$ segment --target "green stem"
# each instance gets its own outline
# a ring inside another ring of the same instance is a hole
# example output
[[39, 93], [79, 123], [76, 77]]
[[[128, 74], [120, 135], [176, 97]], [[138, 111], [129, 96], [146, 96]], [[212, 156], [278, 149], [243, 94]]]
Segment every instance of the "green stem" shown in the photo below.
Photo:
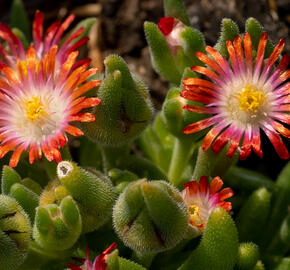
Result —
[[175, 141], [172, 158], [171, 161], [168, 174], [169, 181], [176, 186], [179, 186], [182, 180], [182, 175], [195, 148], [197, 144], [196, 143], [192, 143], [192, 141], [186, 140], [182, 140], [176, 137]]

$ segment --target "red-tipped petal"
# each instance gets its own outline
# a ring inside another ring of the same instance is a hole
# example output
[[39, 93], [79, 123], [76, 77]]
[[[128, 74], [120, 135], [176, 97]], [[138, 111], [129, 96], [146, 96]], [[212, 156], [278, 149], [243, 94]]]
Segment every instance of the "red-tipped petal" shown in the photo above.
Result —
[[79, 128], [69, 125], [65, 128], [65, 130], [66, 132], [74, 136], [81, 136], [85, 134], [79, 129]]
[[208, 191], [208, 180], [206, 176], [201, 176], [200, 179], [199, 187], [200, 193], [207, 193]]
[[12, 155], [10, 159], [9, 166], [12, 167], [16, 167], [19, 161], [20, 157], [22, 153], [25, 149], [25, 146], [24, 145], [20, 145], [20, 146], [17, 147], [19, 148], [16, 148]]
[[184, 128], [183, 131], [185, 134], [189, 134], [197, 132], [206, 128], [216, 123], [218, 118], [212, 117], [197, 122], [190, 125]]
[[172, 32], [175, 22], [174, 18], [170, 17], [164, 17], [162, 18], [161, 18], [158, 24], [158, 27], [159, 29], [165, 36], [170, 34]]
[[210, 195], [212, 195], [216, 193], [222, 188], [223, 184], [223, 182], [221, 178], [217, 176], [218, 177], [215, 177], [212, 181], [210, 185]]
[[219, 193], [219, 198], [222, 202], [223, 201], [233, 196], [234, 194], [233, 190], [230, 188], [226, 188], [222, 189]]

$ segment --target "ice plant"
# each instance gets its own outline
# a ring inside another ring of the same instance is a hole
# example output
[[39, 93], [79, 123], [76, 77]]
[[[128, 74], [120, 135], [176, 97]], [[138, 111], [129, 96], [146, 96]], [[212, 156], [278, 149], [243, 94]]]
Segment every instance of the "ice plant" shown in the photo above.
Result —
[[117, 246], [117, 245], [118, 244], [114, 243], [111, 245], [103, 252], [95, 258], [94, 262], [90, 262], [89, 257], [89, 248], [87, 248], [86, 259], [76, 259], [79, 261], [84, 264], [82, 266], [78, 266], [74, 264], [70, 263], [67, 264], [70, 269], [73, 270], [105, 270], [107, 269], [107, 265], [106, 260], [110, 254]]
[[221, 190], [223, 183], [222, 179], [219, 177], [215, 177], [209, 185], [207, 177], [201, 176], [199, 184], [195, 181], [188, 182], [184, 185], [184, 189], [181, 193], [183, 199], [188, 209], [189, 220], [190, 226], [200, 233], [204, 230], [211, 212], [217, 207], [221, 207], [228, 211], [232, 210], [232, 206], [231, 202], [226, 202], [225, 200], [233, 196], [233, 192], [231, 188], [225, 188]]
[[167, 42], [172, 51], [176, 51], [177, 48], [182, 45], [182, 41], [179, 35], [182, 30], [184, 30], [185, 26], [182, 22], [175, 18], [169, 17], [164, 17], [162, 18], [161, 18], [158, 24], [159, 31], [160, 30], [163, 34]]
[[88, 63], [81, 63], [79, 67], [73, 69], [74, 65], [78, 65], [78, 62], [75, 63], [78, 53], [77, 51], [70, 52], [64, 64], [58, 69], [56, 67], [56, 60], [58, 49], [57, 45], [53, 45], [42, 59], [37, 58], [35, 47], [30, 46], [27, 51], [24, 60], [18, 58], [16, 70], [3, 63], [0, 63], [0, 72], [4, 75], [0, 79], [1, 90], [0, 97], [0, 135], [1, 139], [0, 154], [1, 159], [8, 151], [15, 150], [10, 160], [10, 167], [16, 167], [23, 150], [29, 149], [29, 162], [33, 163], [35, 159], [39, 160], [43, 152], [48, 161], [54, 160], [57, 162], [61, 161], [61, 156], [59, 148], [64, 146], [67, 142], [66, 132], [74, 136], [79, 136], [84, 134], [78, 127], [70, 125], [70, 122], [89, 122], [95, 120], [95, 116], [90, 113], [81, 113], [83, 109], [98, 105], [101, 101], [97, 98], [87, 98], [82, 95], [100, 83], [98, 80], [93, 80], [86, 83], [86, 79], [98, 71], [95, 69], [88, 69]]
[[[33, 27], [32, 31], [33, 37], [33, 44], [35, 49], [36, 57], [37, 61], [40, 61], [50, 50], [53, 46], [58, 45], [65, 31], [71, 24], [75, 17], [73, 14], [66, 18], [66, 20], [62, 23], [59, 21], [52, 23], [47, 29], [43, 36], [43, 21], [44, 17], [42, 12], [36, 11], [33, 23]], [[11, 30], [7, 25], [0, 23], [0, 37], [5, 40], [8, 44], [9, 52], [0, 45], [0, 53], [5, 63], [11, 66], [15, 66], [18, 58], [24, 66], [25, 64], [25, 50], [20, 40]], [[85, 28], [81, 27], [65, 40], [63, 44], [59, 48], [56, 55], [56, 65], [59, 69], [66, 60], [67, 56], [88, 41], [88, 37], [83, 37], [79, 38], [83, 32]], [[86, 59], [79, 63], [81, 63], [90, 61]]]
[[187, 134], [194, 133], [209, 127], [213, 126], [204, 139], [202, 146], [205, 151], [212, 145], [213, 151], [218, 152], [230, 141], [227, 157], [231, 157], [238, 148], [240, 152], [240, 159], [246, 159], [253, 149], [258, 156], [262, 157], [260, 130], [263, 130], [273, 145], [280, 158], [289, 159], [289, 154], [279, 134], [289, 138], [290, 132], [282, 123], [290, 125], [289, 102], [290, 85], [288, 81], [290, 70], [286, 70], [290, 58], [284, 54], [277, 67], [274, 66], [283, 49], [285, 42], [281, 39], [268, 59], [264, 59], [264, 54], [267, 41], [267, 33], [262, 33], [255, 58], [253, 57], [251, 37], [247, 32], [242, 38], [239, 34], [233, 41], [226, 41], [227, 50], [229, 54], [230, 64], [213, 48], [208, 45], [205, 49], [209, 56], [200, 52], [196, 53], [197, 57], [209, 67], [193, 66], [192, 70], [207, 76], [211, 80], [196, 78], [186, 78], [183, 82], [184, 91], [180, 95], [186, 99], [203, 103], [206, 106], [198, 106], [186, 105], [183, 109], [193, 112], [211, 114], [207, 119], [199, 121], [188, 126], [182, 131]]

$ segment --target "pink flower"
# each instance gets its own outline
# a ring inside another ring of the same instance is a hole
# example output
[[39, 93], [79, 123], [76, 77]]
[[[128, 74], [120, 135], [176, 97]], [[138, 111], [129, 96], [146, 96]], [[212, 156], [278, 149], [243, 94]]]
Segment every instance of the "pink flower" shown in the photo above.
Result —
[[87, 247], [87, 252], [86, 259], [76, 259], [82, 263], [84, 263], [83, 266], [80, 267], [70, 263], [67, 264], [70, 269], [73, 270], [105, 270], [107, 269], [107, 265], [106, 260], [112, 250], [113, 250], [118, 246], [116, 245], [118, 244], [114, 243], [103, 252], [95, 258], [94, 262], [90, 262], [89, 259], [89, 250]]
[[[75, 17], [74, 15], [71, 15], [62, 23], [59, 21], [54, 22], [49, 26], [43, 35], [43, 21], [44, 17], [42, 12], [36, 11], [34, 19], [32, 32], [33, 36], [33, 44], [35, 51], [36, 59], [41, 60], [50, 49], [56, 45], [60, 46], [59, 45], [60, 40], [67, 29], [73, 21]], [[17, 61], [25, 61], [26, 54], [23, 46], [20, 40], [11, 30], [7, 25], [0, 23], [0, 37], [5, 40], [8, 44], [9, 52], [0, 45], [0, 54], [4, 60], [5, 63], [12, 67], [16, 65]], [[77, 49], [88, 41], [88, 37], [83, 37], [76, 41], [84, 31], [84, 27], [81, 27], [65, 40], [63, 44], [59, 48], [56, 55], [56, 68], [59, 69], [66, 59], [69, 54]], [[82, 60], [82, 64], [84, 61], [89, 62], [89, 59]]]
[[207, 177], [204, 176], [200, 178], [200, 182], [192, 181], [189, 182], [184, 185], [184, 189], [181, 193], [181, 195], [186, 205], [187, 205], [190, 225], [198, 234], [202, 233], [207, 223], [209, 217], [214, 208], [219, 207], [223, 207], [226, 211], [230, 211], [232, 208], [231, 202], [225, 202], [224, 200], [228, 199], [234, 195], [231, 188], [225, 188], [221, 190], [223, 183], [222, 179], [219, 177], [215, 177], [209, 186]]
[[[99, 85], [101, 81], [95, 80], [86, 82], [87, 78], [96, 73], [96, 69], [88, 69], [88, 62], [79, 65], [75, 62], [78, 55], [77, 51], [70, 52], [62, 66], [57, 71], [56, 66], [56, 57], [58, 50], [57, 45], [53, 45], [41, 60], [36, 56], [36, 52], [33, 46], [29, 47], [23, 60], [18, 59], [16, 70], [3, 63], [0, 63], [0, 71], [3, 75], [0, 79], [0, 137], [1, 141], [0, 150], [0, 159], [10, 151], [14, 151], [9, 164], [12, 167], [17, 166], [21, 153], [25, 150], [29, 150], [29, 162], [33, 163], [35, 159], [39, 160], [43, 152], [48, 161], [54, 160], [59, 163], [61, 160], [59, 148], [65, 146], [67, 142], [66, 132], [74, 136], [80, 136], [84, 133], [78, 128], [70, 124], [72, 122], [90, 122], [95, 120], [95, 116], [90, 113], [86, 113], [80, 112], [84, 109], [96, 106], [101, 102], [98, 98], [87, 98], [83, 96], [86, 92]], [[74, 64], [79, 66], [73, 70]]]
[[289, 77], [290, 70], [286, 70], [290, 58], [284, 54], [277, 68], [274, 66], [284, 47], [285, 41], [281, 39], [268, 59], [264, 60], [264, 54], [267, 41], [267, 34], [263, 32], [258, 46], [256, 58], [253, 60], [251, 37], [247, 32], [243, 37], [237, 36], [233, 43], [227, 40], [226, 44], [229, 55], [230, 63], [213, 48], [207, 45], [206, 50], [209, 56], [199, 52], [195, 55], [210, 68], [195, 66], [191, 69], [206, 76], [211, 80], [196, 78], [186, 78], [183, 82], [184, 90], [180, 94], [185, 99], [203, 103], [206, 106], [199, 106], [185, 105], [184, 109], [196, 113], [211, 114], [208, 118], [189, 125], [183, 131], [187, 134], [194, 133], [212, 126], [211, 130], [205, 136], [202, 147], [206, 151], [211, 145], [214, 152], [219, 152], [230, 141], [227, 157], [232, 157], [237, 149], [240, 153], [240, 159], [246, 159], [253, 149], [258, 156], [262, 157], [260, 133], [262, 129], [273, 145], [280, 158], [289, 159], [289, 154], [279, 134], [290, 139], [290, 130], [286, 128], [284, 124], [290, 125], [290, 101], [289, 97], [290, 89]]
[[175, 54], [178, 47], [182, 46], [183, 43], [180, 34], [184, 29], [186, 27], [182, 22], [175, 18], [169, 17], [164, 17], [162, 18], [161, 18], [158, 24], [159, 29], [163, 34], [171, 50], [172, 50]]

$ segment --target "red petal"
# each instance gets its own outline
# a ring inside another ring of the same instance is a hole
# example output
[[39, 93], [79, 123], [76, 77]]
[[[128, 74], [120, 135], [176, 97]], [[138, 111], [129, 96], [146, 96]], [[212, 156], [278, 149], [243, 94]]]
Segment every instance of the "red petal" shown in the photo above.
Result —
[[220, 201], [223, 201], [233, 196], [234, 194], [233, 190], [230, 188], [226, 188], [222, 189], [219, 193], [218, 192], [219, 196]]
[[220, 202], [219, 201], [218, 206], [223, 208], [224, 209], [228, 212], [232, 209], [232, 203], [230, 202]]
[[266, 128], [263, 128], [264, 131], [267, 136], [273, 145], [277, 153], [281, 159], [289, 159], [289, 154], [287, 149], [281, 138], [277, 133]]
[[182, 108], [185, 110], [192, 112], [207, 114], [212, 114], [216, 112], [215, 108], [202, 106], [186, 105]]
[[195, 181], [191, 181], [184, 184], [184, 189], [187, 188], [188, 188], [189, 194], [192, 195], [193, 195], [198, 192], [199, 188], [199, 186], [197, 182]]
[[183, 80], [183, 87], [187, 89], [185, 90], [190, 90], [192, 86], [194, 89], [194, 86], [200, 86], [212, 89], [213, 89], [217, 86], [215, 84], [207, 80], [196, 78], [187, 78]]
[[212, 181], [210, 185], [210, 195], [212, 195], [216, 193], [222, 188], [223, 184], [223, 182], [221, 178], [217, 176], [218, 177], [215, 177]]
[[214, 140], [225, 127], [226, 126], [223, 122], [222, 124], [219, 124], [211, 129], [206, 135], [204, 138], [202, 145], [202, 149], [205, 151], [207, 151]]
[[200, 193], [207, 193], [208, 191], [208, 180], [206, 176], [201, 176], [200, 179], [199, 187]]
[[12, 167], [16, 167], [19, 161], [20, 157], [22, 153], [25, 148], [25, 146], [23, 145], [21, 145], [17, 148], [16, 149], [10, 159], [9, 166]]
[[33, 37], [34, 43], [36, 50], [38, 50], [42, 42], [43, 28], [43, 20], [44, 18], [43, 13], [37, 10], [35, 13], [35, 15], [33, 23]]
[[250, 73], [252, 73], [252, 44], [250, 36], [248, 33], [245, 33], [243, 37], [244, 44], [244, 48], [246, 59], [247, 66], [249, 74]]
[[261, 158], [263, 157], [263, 153], [261, 147], [261, 141], [260, 134], [259, 130], [255, 130], [253, 131], [252, 140], [252, 147], [255, 153]]
[[164, 17], [162, 18], [161, 18], [158, 24], [158, 27], [159, 29], [165, 36], [171, 33], [173, 29], [174, 25], [174, 18], [170, 17]]
[[100, 80], [92, 80], [94, 81], [90, 81], [86, 83], [80, 87], [75, 91], [74, 91], [71, 96], [73, 100], [74, 99], [82, 95], [90, 90], [95, 87], [99, 86], [100, 82]]
[[70, 116], [68, 117], [68, 121], [73, 122], [91, 122], [95, 121], [95, 116], [91, 113], [78, 113], [80, 114]]
[[78, 128], [70, 125], [69, 125], [65, 128], [65, 131], [74, 136], [81, 136], [85, 134]]
[[197, 94], [192, 91], [182, 91], [180, 94], [180, 96], [186, 99], [194, 101], [199, 102], [206, 104], [208, 104], [212, 103], [214, 99], [211, 97], [199, 94]]
[[194, 123], [184, 128], [183, 131], [185, 134], [189, 134], [197, 132], [206, 128], [216, 123], [219, 120], [215, 117], [211, 117]]
[[224, 72], [219, 65], [206, 55], [200, 52], [196, 52], [196, 56], [199, 60], [203, 62], [215, 71], [220, 74], [222, 75], [226, 74]]
[[72, 270], [82, 270], [82, 268], [79, 268], [81, 267], [75, 265], [71, 263], [67, 263], [67, 266]]

